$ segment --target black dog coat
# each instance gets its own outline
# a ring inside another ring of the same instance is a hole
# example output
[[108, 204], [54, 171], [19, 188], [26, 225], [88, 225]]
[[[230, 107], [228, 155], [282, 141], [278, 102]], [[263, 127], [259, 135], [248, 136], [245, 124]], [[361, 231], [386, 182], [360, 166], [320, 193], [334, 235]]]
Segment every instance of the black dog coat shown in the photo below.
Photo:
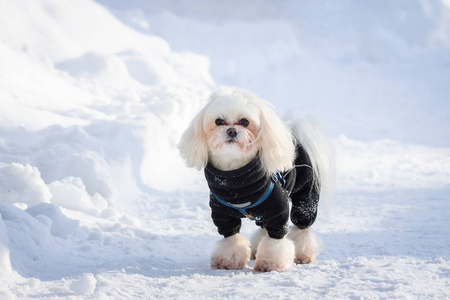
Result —
[[[210, 191], [210, 206], [212, 211], [211, 215], [214, 223], [218, 227], [218, 232], [226, 238], [240, 232], [242, 218], [246, 217], [256, 220], [256, 224], [266, 229], [271, 238], [282, 239], [288, 231], [289, 214], [292, 222], [301, 229], [307, 228], [313, 224], [316, 218], [319, 195], [318, 191], [313, 185], [313, 173], [309, 156], [299, 144], [294, 168], [288, 172], [269, 175], [266, 173], [258, 156], [242, 168], [231, 171], [221, 171], [209, 164], [205, 168], [205, 175]], [[292, 202], [292, 208], [289, 213], [289, 202], [290, 198]]]

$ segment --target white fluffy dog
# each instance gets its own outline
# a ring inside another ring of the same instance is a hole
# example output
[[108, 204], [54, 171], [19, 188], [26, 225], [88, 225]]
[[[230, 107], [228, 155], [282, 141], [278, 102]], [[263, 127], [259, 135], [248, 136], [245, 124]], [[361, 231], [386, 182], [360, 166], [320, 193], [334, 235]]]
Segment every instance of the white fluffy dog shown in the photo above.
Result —
[[[319, 196], [329, 190], [332, 166], [328, 147], [319, 132], [314, 127], [295, 124], [291, 130], [276, 114], [269, 103], [259, 98], [252, 92], [238, 88], [223, 87], [212, 94], [207, 104], [196, 116], [181, 138], [179, 149], [188, 166], [205, 170], [205, 176], [210, 189], [210, 204], [213, 222], [224, 239], [218, 244], [211, 257], [211, 267], [217, 269], [244, 269], [252, 256], [256, 259], [254, 271], [283, 271], [291, 267], [293, 263], [308, 263], [313, 262], [320, 249], [318, 240], [310, 227], [314, 222], [317, 215]], [[239, 232], [243, 217], [253, 219], [261, 228], [251, 242]], [[289, 216], [295, 225], [288, 234], [288, 224]]]

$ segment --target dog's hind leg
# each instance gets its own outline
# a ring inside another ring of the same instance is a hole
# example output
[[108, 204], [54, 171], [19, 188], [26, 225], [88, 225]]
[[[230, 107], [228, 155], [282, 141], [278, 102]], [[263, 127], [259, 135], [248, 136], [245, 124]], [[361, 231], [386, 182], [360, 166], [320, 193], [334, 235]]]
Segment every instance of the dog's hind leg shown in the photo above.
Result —
[[294, 241], [295, 247], [295, 257], [294, 262], [297, 264], [305, 264], [314, 262], [316, 257], [321, 249], [321, 244], [320, 239], [317, 238], [314, 231], [310, 228], [304, 229], [300, 229], [294, 226], [290, 231], [287, 236], [290, 239]]
[[268, 235], [267, 231], [263, 228], [259, 228], [254, 234], [251, 239], [251, 259], [255, 259], [256, 258], [257, 248], [262, 239]]

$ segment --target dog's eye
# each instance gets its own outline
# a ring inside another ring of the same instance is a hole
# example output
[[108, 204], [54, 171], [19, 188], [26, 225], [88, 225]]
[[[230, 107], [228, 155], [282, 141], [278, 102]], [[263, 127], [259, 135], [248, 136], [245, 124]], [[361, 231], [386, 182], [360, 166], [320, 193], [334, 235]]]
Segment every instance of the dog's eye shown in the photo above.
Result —
[[220, 118], [219, 118], [215, 120], [215, 124], [218, 126], [224, 126], [225, 124], [225, 120]]
[[247, 127], [249, 125], [249, 121], [246, 119], [244, 118], [240, 120], [239, 123], [240, 126]]

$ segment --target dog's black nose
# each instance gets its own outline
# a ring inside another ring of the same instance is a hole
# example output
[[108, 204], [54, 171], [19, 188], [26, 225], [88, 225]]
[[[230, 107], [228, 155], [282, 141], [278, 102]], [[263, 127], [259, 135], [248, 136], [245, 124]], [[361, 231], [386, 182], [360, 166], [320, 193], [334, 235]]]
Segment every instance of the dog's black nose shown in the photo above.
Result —
[[232, 127], [231, 127], [227, 129], [227, 133], [229, 137], [233, 138], [236, 137], [237, 133], [237, 132], [236, 128]]

